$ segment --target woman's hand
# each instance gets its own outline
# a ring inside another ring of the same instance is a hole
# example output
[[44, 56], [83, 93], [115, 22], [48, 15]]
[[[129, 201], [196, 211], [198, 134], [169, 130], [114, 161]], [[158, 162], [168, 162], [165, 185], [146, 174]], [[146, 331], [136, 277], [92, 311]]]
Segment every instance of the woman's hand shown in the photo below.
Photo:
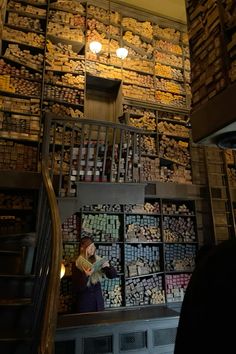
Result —
[[93, 269], [89, 268], [84, 268], [83, 266], [83, 271], [85, 272], [86, 276], [91, 276], [93, 272]]
[[102, 268], [109, 267], [110, 267], [110, 265], [108, 261], [105, 261], [102, 266]]

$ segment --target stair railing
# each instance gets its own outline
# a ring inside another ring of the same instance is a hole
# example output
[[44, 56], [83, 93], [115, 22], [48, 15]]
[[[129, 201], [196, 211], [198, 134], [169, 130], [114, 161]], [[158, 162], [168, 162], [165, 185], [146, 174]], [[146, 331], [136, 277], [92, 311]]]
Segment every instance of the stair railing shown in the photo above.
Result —
[[34, 268], [37, 280], [35, 285], [33, 302], [34, 306], [34, 327], [32, 330], [37, 336], [35, 344], [35, 353], [42, 354], [52, 354], [54, 351], [54, 337], [56, 329], [59, 297], [60, 279], [60, 272], [62, 256], [62, 245], [61, 222], [56, 198], [48, 170], [47, 159], [42, 159], [42, 176], [43, 182], [40, 190], [37, 223], [37, 248]]
[[43, 156], [47, 156], [49, 163], [50, 175], [57, 183], [59, 197], [71, 197], [76, 196], [76, 189], [75, 182], [109, 182], [120, 183], [124, 182], [135, 183], [139, 183], [143, 181], [142, 172], [142, 153], [141, 149], [143, 136], [149, 134], [140, 129], [125, 125], [116, 123], [80, 118], [59, 117], [52, 113], [46, 113], [45, 118], [43, 142], [42, 150]]

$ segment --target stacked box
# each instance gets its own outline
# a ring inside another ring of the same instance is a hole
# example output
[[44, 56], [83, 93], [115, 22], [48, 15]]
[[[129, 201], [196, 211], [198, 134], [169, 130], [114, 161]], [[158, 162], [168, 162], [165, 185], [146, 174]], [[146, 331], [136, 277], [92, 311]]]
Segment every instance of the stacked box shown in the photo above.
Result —
[[122, 288], [121, 279], [119, 278], [115, 278], [113, 279], [103, 279], [101, 283], [105, 306], [105, 308], [114, 308], [121, 307], [122, 305]]
[[104, 258], [109, 261], [110, 265], [114, 267], [118, 273], [121, 273], [122, 269], [121, 258], [121, 248], [119, 244], [105, 245], [97, 245], [97, 249], [96, 254], [99, 256]]
[[139, 244], [139, 245], [131, 245], [125, 244], [125, 260], [126, 268], [125, 272], [127, 277], [133, 277], [141, 275], [145, 275], [158, 272], [160, 271], [160, 251], [158, 246], [147, 246]]
[[177, 217], [169, 217], [165, 216], [163, 219], [163, 229], [164, 241], [167, 242], [196, 242], [196, 236], [194, 224], [194, 220], [189, 217], [185, 218], [181, 217], [175, 218]]
[[95, 242], [102, 242], [106, 241], [111, 242], [119, 241], [120, 233], [120, 229], [121, 223], [119, 219], [119, 216], [115, 215], [103, 214], [83, 214], [82, 219], [82, 237], [87, 236], [91, 236]]
[[[191, 57], [191, 75], [192, 79], [191, 87], [193, 96], [192, 101], [193, 110], [195, 110], [215, 96], [226, 87], [229, 75], [227, 67], [227, 54], [226, 49], [228, 36], [226, 32], [223, 35], [223, 31], [225, 24], [221, 22], [224, 17], [225, 21], [228, 16], [222, 10], [228, 11], [226, 2], [225, 0], [221, 6], [217, 0], [211, 1], [202, 0], [197, 3], [190, 0], [187, 3], [187, 15], [189, 27], [189, 33]], [[235, 39], [232, 34], [231, 40], [228, 44], [228, 57], [230, 60], [231, 51], [235, 45]], [[234, 80], [233, 67], [231, 75], [232, 81]]]
[[177, 302], [181, 302], [183, 301], [185, 292], [191, 276], [190, 274], [183, 274], [185, 273], [181, 274], [166, 275], [166, 279], [167, 303]]
[[160, 222], [160, 218], [148, 215], [126, 215], [126, 241], [131, 242], [160, 242], [161, 240]]
[[187, 244], [175, 244], [171, 245], [166, 243], [165, 248], [165, 267], [166, 271], [193, 271], [193, 270], [195, 266], [195, 260], [197, 249], [195, 245]]
[[131, 279], [126, 281], [126, 306], [137, 306], [155, 304], [161, 304], [165, 303], [165, 298], [163, 284], [163, 279], [161, 275], [156, 275], [147, 277]]

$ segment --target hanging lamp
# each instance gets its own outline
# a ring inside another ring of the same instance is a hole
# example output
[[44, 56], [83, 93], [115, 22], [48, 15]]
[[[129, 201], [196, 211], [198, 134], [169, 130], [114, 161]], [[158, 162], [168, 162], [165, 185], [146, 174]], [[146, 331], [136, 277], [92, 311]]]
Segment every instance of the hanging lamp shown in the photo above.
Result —
[[91, 43], [90, 41], [89, 47], [91, 51], [95, 54], [97, 54], [101, 51], [102, 47], [102, 44], [98, 41], [92, 41]]
[[128, 50], [127, 49], [123, 47], [119, 47], [116, 51], [116, 54], [118, 58], [122, 59], [122, 60], [126, 58], [128, 54]]
[[[98, 41], [91, 41], [89, 45], [90, 50], [95, 54], [97, 54], [101, 51], [102, 47], [102, 44]], [[110, 27], [111, 23], [111, 1], [109, 0], [108, 6], [109, 18], [108, 37], [108, 54], [110, 58], [110, 47], [111, 31]], [[128, 54], [128, 50], [122, 46], [116, 50], [116, 56], [122, 60], [126, 58]]]

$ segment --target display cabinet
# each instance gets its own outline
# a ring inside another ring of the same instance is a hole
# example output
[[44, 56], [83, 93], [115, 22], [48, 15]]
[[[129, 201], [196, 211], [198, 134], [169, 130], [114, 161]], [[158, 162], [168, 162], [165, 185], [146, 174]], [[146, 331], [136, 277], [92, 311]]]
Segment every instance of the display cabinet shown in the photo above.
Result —
[[61, 292], [61, 311], [72, 312], [71, 301], [71, 287], [70, 283], [71, 269], [71, 264], [77, 258], [80, 238], [86, 236], [92, 237], [97, 247], [97, 254], [108, 259], [117, 270], [118, 276], [115, 280], [103, 279], [102, 284], [106, 308], [119, 308], [135, 306], [168, 304], [182, 302], [185, 290], [195, 265], [195, 257], [198, 247], [198, 242], [194, 200], [168, 200], [155, 198], [146, 200], [145, 204], [131, 205], [109, 205], [105, 204], [84, 206], [81, 211], [67, 219], [62, 226], [63, 233], [64, 261], [66, 268], [66, 278], [62, 281]]

